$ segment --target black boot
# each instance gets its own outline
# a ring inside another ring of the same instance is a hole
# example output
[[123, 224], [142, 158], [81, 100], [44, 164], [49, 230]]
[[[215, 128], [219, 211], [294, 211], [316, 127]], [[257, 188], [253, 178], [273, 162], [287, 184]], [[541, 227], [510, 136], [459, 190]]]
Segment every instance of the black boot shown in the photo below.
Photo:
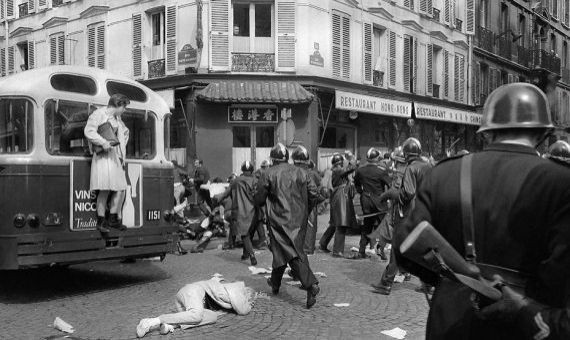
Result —
[[108, 233], [111, 231], [106, 227], [107, 223], [105, 217], [98, 216], [97, 219], [97, 224], [96, 226], [97, 230], [101, 232], [102, 233]]
[[191, 249], [191, 253], [203, 253], [204, 250], [207, 246], [210, 240], [211, 236], [202, 236], [202, 237], [196, 246], [195, 246]]
[[317, 283], [316, 283], [307, 289], [307, 293], [306, 308], [309, 309], [316, 303], [316, 296], [320, 293], [320, 289]]
[[178, 241], [177, 245], [177, 249], [178, 255], [184, 255], [188, 253], [188, 251], [184, 248], [182, 246], [180, 241]]
[[109, 214], [109, 221], [108, 225], [109, 227], [117, 229], [121, 231], [125, 231], [127, 228], [126, 226], [122, 224], [122, 221], [118, 219], [118, 214]]

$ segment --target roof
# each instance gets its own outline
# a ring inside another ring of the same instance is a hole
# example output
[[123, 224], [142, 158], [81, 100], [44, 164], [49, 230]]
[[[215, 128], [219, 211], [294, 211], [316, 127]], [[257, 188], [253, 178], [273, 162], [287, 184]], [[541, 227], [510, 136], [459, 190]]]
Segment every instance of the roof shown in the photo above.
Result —
[[212, 82], [198, 94], [197, 98], [200, 100], [219, 103], [270, 103], [299, 104], [311, 102], [315, 96], [303, 88], [299, 83], [292, 81], [272, 81], [250, 80], [246, 81], [240, 80], [220, 80]]

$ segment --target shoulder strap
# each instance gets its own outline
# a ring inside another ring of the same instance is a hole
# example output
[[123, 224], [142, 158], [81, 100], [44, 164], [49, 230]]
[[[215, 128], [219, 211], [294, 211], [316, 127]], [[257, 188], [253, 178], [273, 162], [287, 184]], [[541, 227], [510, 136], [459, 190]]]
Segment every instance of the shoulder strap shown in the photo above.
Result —
[[472, 160], [473, 154], [463, 156], [461, 160], [460, 179], [460, 187], [461, 205], [462, 217], [463, 235], [465, 246], [465, 255], [467, 262], [476, 263], [476, 252], [474, 236], [474, 226], [472, 206]]

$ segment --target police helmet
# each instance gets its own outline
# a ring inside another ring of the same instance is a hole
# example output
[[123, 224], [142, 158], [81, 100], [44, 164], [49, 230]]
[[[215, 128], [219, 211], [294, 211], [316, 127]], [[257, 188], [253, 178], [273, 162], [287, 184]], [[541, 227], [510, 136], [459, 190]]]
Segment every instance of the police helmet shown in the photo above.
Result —
[[549, 147], [549, 152], [550, 156], [564, 158], [570, 158], [570, 144], [567, 142], [562, 140], [558, 140]]
[[313, 169], [315, 168], [315, 164], [314, 161], [310, 160], [308, 162], [308, 167], [309, 169]]
[[368, 150], [366, 155], [367, 161], [372, 162], [378, 161], [381, 155], [379, 151], [375, 148], [373, 147]]
[[404, 157], [407, 161], [411, 156], [420, 156], [421, 152], [422, 152], [421, 145], [421, 144], [418, 139], [414, 138], [415, 137], [410, 137], [403, 143], [402, 148], [404, 156]]
[[253, 164], [249, 161], [244, 161], [241, 166], [241, 171], [244, 172], [253, 172], [254, 168]]
[[287, 162], [289, 158], [289, 152], [287, 148], [281, 143], [278, 143], [271, 149], [270, 154], [270, 158], [275, 161], [282, 162]]
[[307, 163], [309, 160], [309, 155], [307, 150], [304, 146], [300, 145], [299, 146], [298, 145], [294, 151], [293, 151], [291, 156], [295, 164], [296, 163]]
[[395, 148], [390, 157], [392, 158], [392, 160], [402, 163], [405, 162], [405, 159], [402, 146], [399, 146]]
[[261, 168], [266, 168], [270, 166], [268, 165], [270, 165], [268, 160], [263, 160], [260, 165]]
[[515, 128], [543, 128], [550, 129], [554, 128], [551, 119], [550, 109], [547, 97], [537, 86], [527, 83], [512, 83], [501, 86], [492, 92], [485, 101], [482, 118], [482, 123], [477, 133], [493, 130]]
[[333, 166], [339, 164], [342, 166], [344, 161], [344, 157], [342, 155], [337, 153], [332, 156], [332, 158], [331, 162]]

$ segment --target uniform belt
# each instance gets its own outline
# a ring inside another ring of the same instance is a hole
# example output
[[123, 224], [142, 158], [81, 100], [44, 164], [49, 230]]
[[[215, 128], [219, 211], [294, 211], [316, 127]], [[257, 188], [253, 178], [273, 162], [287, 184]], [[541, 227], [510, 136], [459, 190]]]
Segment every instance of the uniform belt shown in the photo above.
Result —
[[492, 281], [493, 275], [498, 274], [503, 278], [503, 282], [510, 287], [518, 291], [524, 291], [525, 288], [530, 277], [528, 274], [515, 270], [498, 266], [480, 263], [476, 263], [477, 267], [481, 270], [482, 277]]

